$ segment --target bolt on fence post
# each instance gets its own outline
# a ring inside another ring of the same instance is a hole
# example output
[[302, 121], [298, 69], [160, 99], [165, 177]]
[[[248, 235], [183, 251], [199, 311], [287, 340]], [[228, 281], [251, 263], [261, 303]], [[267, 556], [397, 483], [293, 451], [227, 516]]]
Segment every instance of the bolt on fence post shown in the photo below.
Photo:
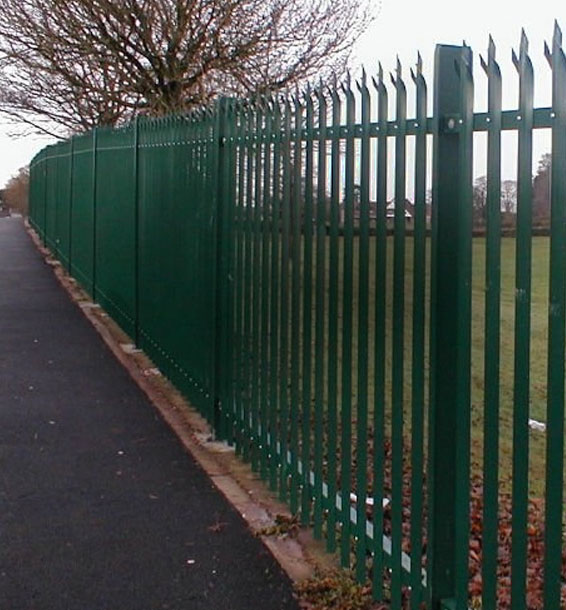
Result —
[[467, 608], [467, 575], [469, 514], [470, 373], [471, 283], [471, 212], [473, 97], [471, 70], [471, 48], [437, 45], [435, 54], [433, 189], [433, 231], [431, 289], [431, 384], [429, 430], [429, 455], [428, 492], [429, 498], [428, 567], [429, 600], [431, 609], [452, 608]]

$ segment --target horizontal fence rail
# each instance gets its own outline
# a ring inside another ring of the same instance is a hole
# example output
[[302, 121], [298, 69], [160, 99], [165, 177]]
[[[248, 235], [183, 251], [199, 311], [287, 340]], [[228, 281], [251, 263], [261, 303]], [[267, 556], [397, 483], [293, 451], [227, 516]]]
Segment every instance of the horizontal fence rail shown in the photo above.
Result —
[[[231, 443], [326, 546], [362, 583], [370, 579], [375, 600], [387, 600], [393, 608], [555, 609], [566, 605], [563, 499], [566, 311], [566, 63], [559, 26], [545, 52], [552, 71], [552, 107], [533, 108], [533, 72], [525, 34], [513, 59], [519, 76], [518, 110], [502, 111], [502, 80], [493, 40], [481, 65], [487, 79], [487, 112], [474, 113], [474, 78], [470, 47], [437, 46], [431, 111], [421, 58], [406, 83], [401, 64], [387, 79], [382, 71], [284, 96], [220, 100], [214, 107], [171, 118], [142, 118], [120, 129], [100, 128], [43, 150], [32, 160], [30, 222], [47, 247], [208, 419], [219, 438]], [[540, 128], [552, 133], [549, 228], [542, 237], [533, 233], [533, 133]], [[518, 134], [516, 223], [511, 236], [502, 237], [502, 132]], [[480, 235], [473, 231], [474, 133], [486, 134], [485, 222]]]

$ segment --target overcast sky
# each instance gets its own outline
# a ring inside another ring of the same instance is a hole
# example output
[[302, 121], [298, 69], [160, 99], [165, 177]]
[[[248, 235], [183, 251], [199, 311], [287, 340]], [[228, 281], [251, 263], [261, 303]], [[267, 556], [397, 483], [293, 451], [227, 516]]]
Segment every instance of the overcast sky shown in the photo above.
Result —
[[[557, 18], [566, 35], [566, 3], [555, 0], [540, 0], [527, 2], [504, 0], [469, 0], [462, 2], [451, 0], [382, 0], [380, 14], [356, 48], [355, 65], [364, 65], [370, 73], [375, 71], [380, 60], [385, 71], [394, 71], [397, 54], [404, 67], [407, 85], [410, 81], [409, 68], [414, 65], [419, 50], [423, 58], [425, 75], [431, 92], [434, 49], [436, 43], [461, 44], [464, 39], [474, 52], [476, 111], [485, 110], [485, 79], [479, 65], [479, 53], [485, 54], [490, 33], [496, 42], [504, 82], [504, 108], [517, 107], [517, 76], [511, 61], [511, 48], [518, 50], [521, 28], [524, 27], [529, 38], [531, 56], [535, 69], [535, 102], [537, 106], [550, 105], [550, 70], [543, 56], [543, 42], [551, 43], [554, 20]], [[0, 187], [22, 166], [26, 165], [36, 152], [50, 142], [47, 138], [27, 137], [10, 137], [9, 132], [15, 128], [0, 125]], [[513, 136], [508, 136], [507, 156], [504, 160], [503, 178], [513, 178]], [[534, 151], [535, 163], [548, 146], [548, 139], [542, 134], [537, 134]], [[480, 136], [475, 173], [480, 176], [482, 157]]]

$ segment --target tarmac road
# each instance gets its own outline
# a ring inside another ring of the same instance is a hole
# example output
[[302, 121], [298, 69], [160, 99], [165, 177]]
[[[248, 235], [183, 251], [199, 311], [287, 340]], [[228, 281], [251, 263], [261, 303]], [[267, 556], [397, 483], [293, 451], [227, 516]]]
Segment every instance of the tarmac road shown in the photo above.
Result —
[[172, 433], [59, 284], [25, 232], [22, 219], [0, 218], [0, 610], [285, 610], [298, 609], [290, 581], [258, 538], [253, 536], [238, 513], [226, 501]]

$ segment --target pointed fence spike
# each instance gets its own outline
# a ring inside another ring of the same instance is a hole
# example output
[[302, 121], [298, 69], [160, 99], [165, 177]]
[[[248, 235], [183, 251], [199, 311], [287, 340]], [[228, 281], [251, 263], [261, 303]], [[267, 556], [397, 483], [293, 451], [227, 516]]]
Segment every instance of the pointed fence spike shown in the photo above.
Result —
[[488, 59], [495, 59], [496, 51], [496, 46], [493, 38], [490, 33], [489, 37], [488, 50]]
[[328, 86], [328, 91], [330, 95], [334, 102], [335, 101], [339, 94], [339, 87], [336, 75], [334, 72], [332, 76], [332, 81], [331, 85]]
[[[464, 53], [462, 55], [462, 62], [469, 75], [472, 75], [472, 65], [473, 59], [471, 55], [472, 54]], [[465, 48], [469, 49], [469, 46]]]
[[410, 74], [412, 79], [415, 83], [416, 85], [417, 81], [417, 74], [414, 72], [413, 68], [410, 68]]
[[341, 87], [343, 91], [346, 95], [351, 95], [352, 91], [351, 87], [352, 83], [351, 74], [349, 70], [347, 72], [346, 78], [344, 83], [342, 83]]
[[520, 67], [519, 60], [514, 50], [512, 50], [512, 61], [517, 70], [519, 71]]
[[376, 78], [372, 78], [375, 89], [379, 91], [381, 87], [385, 87], [384, 78], [384, 71], [381, 62], [378, 63], [378, 67], [377, 80]]
[[485, 73], [489, 76], [488, 64], [486, 62], [483, 56], [480, 53], [480, 64]]
[[420, 53], [420, 51], [418, 51], [417, 54], [417, 61], [416, 65], [417, 75], [421, 75], [422, 74], [423, 62], [422, 57]]
[[364, 68], [362, 75], [361, 80], [357, 82], [357, 87], [360, 93], [363, 94], [367, 94], [368, 90], [367, 85], [367, 75]]
[[528, 51], [529, 42], [525, 31], [523, 27], [521, 34], [520, 53], [525, 55], [529, 52]]
[[309, 86], [307, 90], [306, 95], [307, 104], [312, 105], [310, 106], [314, 105], [314, 90], [313, 88]]
[[553, 62], [552, 53], [548, 45], [545, 40], [544, 45], [544, 54], [546, 59], [548, 63], [551, 68], [553, 67]]
[[554, 25], [553, 44], [555, 48], [563, 46], [562, 45], [562, 31], [559, 25], [557, 20], [556, 19]]

